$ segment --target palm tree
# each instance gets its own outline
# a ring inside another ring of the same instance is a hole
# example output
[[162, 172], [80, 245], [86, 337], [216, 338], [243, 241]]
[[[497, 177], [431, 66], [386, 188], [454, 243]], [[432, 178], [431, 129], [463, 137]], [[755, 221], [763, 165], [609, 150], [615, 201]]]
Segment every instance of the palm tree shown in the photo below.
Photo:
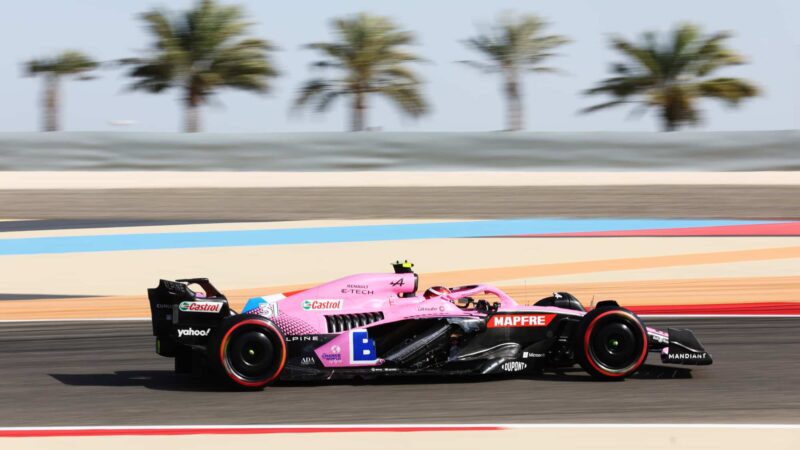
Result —
[[173, 87], [182, 90], [182, 100], [186, 110], [185, 131], [194, 133], [200, 129], [199, 109], [220, 88], [232, 88], [263, 93], [269, 91], [268, 79], [278, 75], [269, 57], [273, 47], [268, 41], [247, 36], [248, 23], [240, 6], [221, 5], [212, 0], [201, 0], [190, 10], [177, 14], [162, 10], [153, 10], [140, 16], [155, 39], [146, 57], [126, 59], [123, 63], [133, 66], [128, 75], [136, 80], [129, 88], [158, 94]]
[[31, 60], [25, 64], [28, 76], [44, 75], [43, 116], [43, 131], [59, 131], [60, 85], [61, 77], [74, 76], [79, 80], [87, 80], [93, 78], [86, 74], [98, 67], [98, 63], [80, 51], [72, 50], [66, 50], [55, 56]]
[[524, 113], [522, 103], [522, 75], [526, 72], [556, 72], [556, 69], [542, 65], [545, 60], [554, 55], [553, 49], [569, 42], [566, 37], [559, 35], [547, 35], [543, 33], [548, 24], [541, 18], [535, 15], [522, 15], [515, 18], [508, 14], [504, 14], [485, 31], [465, 41], [467, 46], [481, 53], [489, 61], [461, 61], [486, 73], [500, 73], [503, 79], [503, 89], [507, 103], [507, 130], [518, 131], [524, 128]]
[[744, 58], [724, 45], [730, 34], [725, 32], [704, 35], [696, 25], [682, 24], [675, 28], [669, 36], [658, 36], [652, 32], [644, 33], [639, 43], [633, 43], [619, 37], [612, 37], [612, 48], [620, 52], [628, 61], [612, 65], [613, 76], [599, 83], [596, 87], [585, 92], [590, 95], [601, 94], [609, 95], [615, 99], [587, 108], [583, 112], [591, 112], [619, 105], [632, 104], [639, 106], [635, 111], [642, 112], [652, 107], [660, 111], [663, 129], [667, 131], [673, 131], [684, 125], [697, 125], [702, 120], [696, 103], [703, 97], [721, 100], [732, 106], [736, 106], [744, 99], [758, 95], [759, 91], [755, 85], [745, 79], [726, 77], [710, 78], [711, 74], [724, 67], [743, 64]]
[[331, 22], [338, 39], [334, 42], [320, 42], [310, 44], [306, 47], [321, 52], [324, 58], [311, 65], [316, 68], [337, 70], [341, 75], [333, 78], [318, 77], [310, 80], [303, 85], [295, 103], [297, 108], [313, 103], [316, 111], [321, 112], [327, 109], [336, 98], [350, 96], [352, 114], [351, 131], [362, 131], [366, 129], [367, 97], [374, 94], [385, 97], [399, 107], [400, 111], [415, 118], [427, 112], [427, 106], [419, 90], [421, 82], [416, 74], [405, 63], [420, 61], [420, 58], [400, 47], [414, 43], [413, 33], [401, 30], [388, 18], [361, 13], [352, 17], [337, 19]]

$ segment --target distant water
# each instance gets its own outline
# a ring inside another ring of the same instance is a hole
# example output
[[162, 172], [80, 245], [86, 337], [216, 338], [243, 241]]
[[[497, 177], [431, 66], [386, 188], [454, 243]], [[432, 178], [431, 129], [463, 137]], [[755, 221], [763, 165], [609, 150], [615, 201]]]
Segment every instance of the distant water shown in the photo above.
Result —
[[107, 132], [53, 133], [0, 133], [0, 170], [89, 170], [292, 171], [414, 170], [433, 171], [467, 170], [582, 171], [596, 170], [607, 171], [741, 171], [800, 170], [800, 131], [738, 132], [619, 133], [615, 132], [589, 133], [404, 133], [388, 132], [342, 133], [200, 134]]

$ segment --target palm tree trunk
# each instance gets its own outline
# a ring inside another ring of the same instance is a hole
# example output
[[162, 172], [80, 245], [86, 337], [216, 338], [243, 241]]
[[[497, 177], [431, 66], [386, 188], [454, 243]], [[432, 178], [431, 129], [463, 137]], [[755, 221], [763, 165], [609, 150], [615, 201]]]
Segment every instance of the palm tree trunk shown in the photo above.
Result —
[[365, 94], [358, 92], [354, 94], [352, 115], [351, 130], [355, 132], [360, 131], [364, 131], [366, 128], [366, 109]]
[[662, 112], [662, 131], [667, 132], [677, 131], [679, 125], [678, 121], [675, 116], [674, 112], [670, 106], [665, 106]]
[[520, 85], [515, 74], [512, 73], [507, 75], [505, 86], [505, 90], [507, 101], [507, 131], [519, 131], [523, 129], [524, 123]]
[[43, 130], [47, 132], [58, 131], [59, 129], [59, 118], [58, 114], [59, 104], [59, 79], [57, 75], [47, 75], [45, 78], [45, 89], [43, 103]]
[[668, 95], [666, 103], [662, 106], [662, 130], [665, 132], [670, 132], [678, 130], [681, 105], [675, 99]]
[[200, 131], [200, 102], [198, 96], [190, 92], [186, 97], [185, 104], [186, 108], [185, 113], [185, 121], [184, 132], [193, 133]]

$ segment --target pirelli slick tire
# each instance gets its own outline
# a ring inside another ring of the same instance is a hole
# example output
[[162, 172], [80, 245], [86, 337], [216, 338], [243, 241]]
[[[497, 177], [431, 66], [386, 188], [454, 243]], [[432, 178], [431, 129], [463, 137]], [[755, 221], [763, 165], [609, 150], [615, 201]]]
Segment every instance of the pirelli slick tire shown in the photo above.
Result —
[[595, 378], [605, 380], [620, 380], [633, 373], [644, 363], [648, 352], [646, 328], [635, 314], [623, 308], [612, 306], [592, 310], [584, 316], [578, 328], [575, 338], [575, 355], [580, 366]]
[[240, 388], [249, 389], [261, 389], [278, 378], [286, 362], [287, 350], [285, 339], [278, 327], [268, 319], [255, 315], [243, 314], [224, 318], [221, 325], [210, 338], [208, 349], [208, 358], [213, 370], [225, 380]]

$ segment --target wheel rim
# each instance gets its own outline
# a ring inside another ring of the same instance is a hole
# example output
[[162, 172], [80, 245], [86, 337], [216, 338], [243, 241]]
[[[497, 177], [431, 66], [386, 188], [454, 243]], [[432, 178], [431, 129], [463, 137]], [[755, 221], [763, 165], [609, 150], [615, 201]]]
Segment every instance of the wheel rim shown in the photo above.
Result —
[[233, 381], [246, 387], [262, 387], [277, 377], [280, 373], [286, 360], [286, 349], [284, 341], [279, 333], [272, 324], [258, 320], [247, 320], [237, 324], [228, 331], [222, 341], [220, 348], [220, 356], [224, 369]]
[[640, 323], [631, 315], [627, 313], [614, 311], [603, 314], [595, 318], [587, 332], [585, 345], [589, 361], [602, 373], [608, 376], [622, 376], [635, 370], [643, 361], [647, 351], [644, 331]]
[[232, 337], [231, 341], [229, 345], [228, 356], [232, 367], [238, 374], [244, 378], [262, 378], [268, 374], [274, 364], [274, 346], [268, 336], [262, 330], [247, 330]]
[[636, 339], [630, 327], [627, 323], [617, 322], [608, 323], [599, 325], [595, 330], [595, 335], [592, 339], [592, 353], [596, 361], [601, 364], [608, 370], [617, 370], [624, 369], [634, 362], [636, 357]]

